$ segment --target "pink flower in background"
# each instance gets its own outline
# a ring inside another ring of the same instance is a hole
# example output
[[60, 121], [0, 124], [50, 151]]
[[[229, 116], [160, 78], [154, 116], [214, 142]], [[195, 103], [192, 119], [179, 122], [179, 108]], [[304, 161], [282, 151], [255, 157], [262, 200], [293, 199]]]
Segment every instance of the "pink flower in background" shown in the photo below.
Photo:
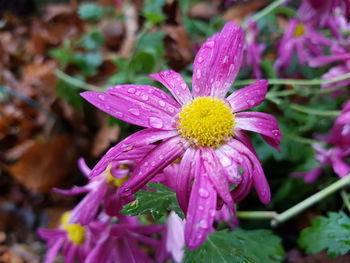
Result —
[[262, 54], [267, 45], [263, 44], [258, 44], [257, 39], [259, 33], [259, 29], [257, 26], [256, 22], [252, 21], [249, 21], [248, 24], [245, 41], [245, 57], [244, 61], [247, 66], [251, 66], [253, 70], [253, 76], [256, 78], [261, 78], [262, 76], [260, 64], [262, 59]]
[[67, 212], [62, 215], [61, 219], [61, 223], [58, 229], [39, 229], [38, 232], [39, 236], [47, 242], [48, 250], [45, 256], [44, 263], [50, 263], [54, 262], [57, 255], [61, 250], [65, 258], [65, 263], [83, 262], [87, 256], [90, 251], [92, 246], [92, 242], [91, 233], [88, 228], [83, 226], [79, 224], [73, 224], [69, 223], [70, 219], [70, 214], [71, 213]]
[[107, 167], [106, 170], [96, 176], [89, 178], [88, 176], [91, 172], [83, 159], [79, 159], [79, 168], [89, 180], [88, 184], [79, 187], [75, 186], [70, 190], [54, 189], [56, 192], [67, 195], [76, 195], [86, 193], [86, 195], [78, 205], [72, 210], [70, 220], [71, 223], [77, 223], [85, 225], [94, 219], [100, 208], [101, 203], [104, 205], [105, 211], [108, 215], [113, 216], [117, 215], [123, 205], [132, 200], [120, 200], [116, 190], [129, 178], [129, 174], [136, 165], [136, 163], [148, 153], [154, 146], [149, 145], [147, 146], [138, 148], [130, 154], [118, 156], [121, 158], [129, 158], [129, 160], [112, 161]]
[[288, 67], [292, 59], [294, 52], [297, 54], [299, 63], [302, 65], [306, 63], [310, 58], [319, 56], [323, 54], [322, 46], [328, 46], [332, 43], [324, 36], [316, 31], [310, 24], [306, 24], [301, 22], [296, 19], [291, 19], [285, 32], [282, 39], [278, 45], [278, 57], [276, 61], [275, 67], [278, 72], [283, 68]]
[[328, 150], [318, 145], [313, 145], [313, 147], [316, 152], [315, 158], [319, 161], [319, 165], [311, 171], [307, 172], [293, 173], [292, 176], [299, 177], [303, 177], [306, 183], [311, 183], [315, 181], [322, 173], [323, 167], [328, 165], [332, 166], [333, 170], [339, 177], [343, 177], [350, 173], [350, 166], [346, 160], [350, 155], [350, 100], [344, 104], [343, 109], [339, 117], [335, 121], [329, 136], [323, 136], [322, 138], [332, 146]]
[[[165, 92], [152, 86], [140, 85], [121, 85], [110, 88], [105, 93], [85, 92], [81, 95], [88, 101], [105, 112], [125, 121], [147, 128], [130, 136], [109, 150], [92, 171], [91, 176], [96, 176], [106, 169], [109, 163], [117, 159], [126, 152], [131, 154], [136, 148], [161, 141], [154, 149], [149, 152], [135, 169], [129, 180], [120, 187], [119, 192], [121, 197], [127, 198], [140, 189], [161, 171], [177, 159], [181, 157], [179, 172], [172, 180], [176, 180], [176, 192], [179, 203], [186, 215], [185, 236], [186, 245], [191, 249], [197, 249], [205, 239], [212, 225], [218, 203], [224, 203], [234, 212], [234, 203], [242, 200], [254, 185], [261, 201], [266, 204], [270, 201], [270, 190], [260, 163], [245, 131], [259, 132], [272, 147], [279, 148], [281, 134], [276, 119], [269, 114], [256, 112], [240, 112], [257, 106], [264, 100], [267, 89], [267, 81], [261, 80], [234, 92], [225, 99], [226, 94], [231, 87], [241, 65], [242, 59], [244, 38], [242, 29], [229, 21], [219, 33], [214, 35], [205, 42], [197, 54], [193, 66], [194, 70], [192, 78], [192, 94], [180, 74], [170, 70], [150, 75], [153, 79], [157, 80], [169, 89], [175, 100]], [[236, 183], [237, 187], [231, 191], [229, 183]], [[239, 167], [243, 167], [243, 172], [239, 173]]]
[[302, 21], [310, 23], [317, 27], [323, 27], [327, 25], [329, 21], [332, 17], [333, 13], [336, 8], [339, 8], [344, 11], [344, 13], [347, 17], [350, 13], [350, 1], [346, 0], [303, 0], [301, 5], [298, 11], [299, 16], [300, 16]]

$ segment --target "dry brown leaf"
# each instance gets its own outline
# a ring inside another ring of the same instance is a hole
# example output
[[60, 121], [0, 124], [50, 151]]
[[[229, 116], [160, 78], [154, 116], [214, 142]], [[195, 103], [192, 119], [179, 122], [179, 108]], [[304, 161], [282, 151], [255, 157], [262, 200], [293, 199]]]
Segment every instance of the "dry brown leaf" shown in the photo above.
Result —
[[94, 140], [91, 151], [92, 156], [94, 157], [98, 157], [105, 152], [112, 142], [116, 142], [120, 134], [120, 127], [116, 125], [112, 127], [108, 125], [108, 119], [104, 117], [103, 119], [102, 126], [95, 137]]
[[127, 58], [131, 55], [136, 39], [136, 35], [138, 28], [138, 15], [134, 6], [132, 5], [124, 5], [124, 14], [126, 18], [125, 21], [125, 36], [120, 52], [119, 56], [123, 58]]
[[36, 140], [34, 144], [22, 157], [17, 163], [9, 167], [8, 170], [21, 184], [35, 192], [40, 193], [46, 193], [50, 191], [52, 187], [58, 186], [58, 184], [64, 180], [69, 174], [74, 166], [76, 158], [74, 148], [72, 147], [68, 137], [61, 135], [49, 139], [47, 142]]
[[175, 70], [179, 71], [192, 62], [193, 58], [193, 52], [192, 52], [190, 40], [186, 31], [183, 26], [163, 26], [163, 30], [166, 35], [164, 40], [165, 42], [165, 46], [166, 52], [165, 56], [168, 61], [169, 66]]
[[246, 16], [247, 16], [257, 11], [267, 5], [268, 1], [264, 0], [257, 0], [255, 1], [251, 1], [244, 3], [236, 3], [232, 6], [224, 13], [223, 18], [228, 21], [232, 21], [239, 25], [241, 25]]
[[206, 19], [208, 20], [218, 13], [217, 6], [215, 5], [211, 2], [201, 2], [194, 4], [191, 8], [188, 15], [192, 18], [199, 19]]
[[116, 22], [109, 23], [104, 26], [102, 30], [105, 40], [105, 44], [109, 49], [114, 50], [119, 50], [120, 47], [122, 43], [125, 33], [125, 29], [124, 24], [118, 21], [114, 21]]

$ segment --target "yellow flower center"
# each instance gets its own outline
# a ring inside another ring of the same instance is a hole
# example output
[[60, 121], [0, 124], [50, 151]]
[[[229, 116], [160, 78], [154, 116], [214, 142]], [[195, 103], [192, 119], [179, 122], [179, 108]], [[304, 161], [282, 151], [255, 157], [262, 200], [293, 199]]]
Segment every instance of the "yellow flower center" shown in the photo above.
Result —
[[299, 23], [300, 24], [297, 24], [294, 31], [294, 35], [295, 37], [299, 37], [303, 35], [304, 35], [305, 31], [305, 28], [303, 24]]
[[[106, 171], [106, 178], [107, 182], [109, 182], [113, 184], [118, 188], [126, 181], [129, 179], [129, 176], [125, 176], [125, 177], [118, 179], [120, 178], [115, 178], [111, 173], [112, 164], [111, 163], [107, 166]], [[125, 164], [121, 164], [120, 167], [120, 169], [128, 169], [128, 168]]]
[[191, 102], [183, 106], [182, 110], [179, 114], [179, 124], [177, 127], [182, 137], [190, 141], [193, 145], [197, 146], [217, 148], [219, 146], [234, 135], [233, 130], [235, 122], [234, 123], [235, 116], [232, 112], [231, 108], [220, 99], [209, 97], [198, 97]]
[[69, 240], [73, 243], [77, 245], [79, 245], [83, 244], [85, 240], [85, 236], [86, 232], [85, 227], [79, 224], [71, 224], [69, 223], [70, 213], [68, 212], [66, 212], [62, 215], [61, 220], [61, 226], [66, 232]]

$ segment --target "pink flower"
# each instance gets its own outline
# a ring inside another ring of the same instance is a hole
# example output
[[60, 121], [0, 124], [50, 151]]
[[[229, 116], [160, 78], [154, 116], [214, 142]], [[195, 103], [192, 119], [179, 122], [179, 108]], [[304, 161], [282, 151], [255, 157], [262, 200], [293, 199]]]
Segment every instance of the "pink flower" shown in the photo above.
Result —
[[61, 249], [65, 258], [65, 262], [70, 263], [79, 262], [83, 262], [87, 256], [92, 246], [92, 234], [87, 227], [85, 227], [79, 224], [70, 224], [70, 214], [71, 213], [67, 212], [62, 215], [61, 219], [61, 223], [58, 229], [39, 229], [38, 233], [40, 237], [46, 240], [48, 248], [44, 261], [46, 263], [52, 263], [55, 259]]
[[267, 45], [263, 44], [258, 44], [257, 39], [259, 33], [259, 29], [256, 23], [257, 22], [249, 21], [246, 35], [245, 48], [245, 59], [244, 61], [247, 66], [251, 66], [253, 70], [253, 76], [256, 78], [260, 78], [262, 77], [262, 73], [260, 67], [261, 60], [262, 54]]
[[[108, 215], [113, 216], [117, 215], [123, 205], [132, 200], [120, 200], [116, 190], [128, 179], [132, 170], [136, 165], [154, 146], [148, 144], [147, 146], [136, 149], [130, 155], [130, 152], [120, 155], [118, 160], [114, 160], [106, 167], [105, 171], [94, 177], [88, 177], [91, 171], [83, 159], [79, 159], [79, 168], [89, 180], [88, 184], [79, 187], [75, 186], [71, 190], [54, 189], [56, 192], [67, 195], [76, 195], [86, 193], [86, 195], [75, 208], [71, 211], [71, 223], [78, 223], [83, 225], [87, 224], [95, 218], [102, 204], [104, 205], [105, 211]], [[122, 160], [125, 158], [129, 158], [129, 160]]]
[[[225, 95], [231, 87], [240, 67], [242, 60], [244, 35], [242, 29], [229, 21], [219, 33], [214, 35], [205, 42], [197, 54], [193, 65], [194, 71], [192, 78], [192, 93], [179, 73], [171, 70], [167, 70], [150, 76], [168, 88], [175, 100], [165, 92], [152, 86], [140, 85], [121, 85], [110, 88], [105, 93], [89, 92], [81, 93], [85, 99], [102, 110], [122, 120], [147, 128], [132, 135], [109, 150], [92, 171], [91, 177], [100, 174], [110, 162], [126, 152], [131, 152], [136, 148], [162, 141], [145, 156], [140, 165], [136, 167], [130, 179], [119, 188], [120, 196], [128, 197], [140, 189], [156, 175], [177, 159], [181, 158], [179, 171], [176, 177], [176, 190], [179, 203], [186, 215], [185, 240], [189, 249], [196, 249], [206, 238], [214, 219], [217, 203], [226, 203], [230, 209], [234, 211], [234, 203], [243, 199], [254, 185], [261, 201], [266, 204], [270, 201], [270, 191], [260, 163], [245, 131], [259, 132], [272, 147], [279, 148], [281, 134], [276, 119], [269, 114], [256, 112], [240, 112], [256, 106], [263, 102], [267, 91], [267, 80], [261, 80], [234, 92], [225, 99]], [[238, 186], [230, 192], [230, 183], [234, 183]], [[239, 173], [239, 167], [243, 167], [243, 172]]]
[[310, 58], [323, 54], [322, 46], [325, 45], [326, 46], [332, 43], [324, 36], [316, 31], [310, 24], [306, 24], [301, 22], [296, 19], [291, 19], [281, 41], [278, 46], [278, 58], [275, 65], [276, 70], [288, 67], [292, 59], [294, 52], [296, 52], [298, 57], [299, 63], [302, 65], [306, 63]]

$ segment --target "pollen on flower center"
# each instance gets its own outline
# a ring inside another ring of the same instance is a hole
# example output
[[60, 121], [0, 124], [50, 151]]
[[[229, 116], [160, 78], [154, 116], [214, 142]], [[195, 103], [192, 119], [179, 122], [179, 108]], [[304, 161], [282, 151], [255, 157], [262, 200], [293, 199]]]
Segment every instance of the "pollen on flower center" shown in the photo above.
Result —
[[217, 148], [228, 139], [233, 136], [234, 120], [235, 116], [229, 106], [225, 104], [222, 100], [210, 97], [198, 97], [191, 102], [183, 106], [182, 110], [179, 114], [179, 124], [177, 127], [182, 137], [186, 138], [188, 140], [193, 144], [197, 146]]
[[66, 232], [69, 240], [73, 243], [77, 245], [83, 244], [85, 240], [85, 236], [86, 232], [85, 227], [79, 224], [71, 224], [69, 223], [70, 213], [68, 212], [66, 212], [62, 215], [61, 220], [61, 226]]
[[[111, 173], [112, 164], [110, 163], [107, 167], [105, 173], [106, 171], [106, 178], [107, 182], [108, 182], [112, 183], [115, 187], [119, 188], [123, 183], [129, 179], [129, 176], [126, 176], [122, 178], [115, 178]], [[127, 169], [127, 167], [125, 165], [121, 164], [120, 167], [120, 169]]]
[[303, 35], [304, 35], [305, 31], [305, 28], [303, 24], [299, 23], [300, 24], [297, 24], [294, 31], [294, 35], [295, 37], [299, 37]]

